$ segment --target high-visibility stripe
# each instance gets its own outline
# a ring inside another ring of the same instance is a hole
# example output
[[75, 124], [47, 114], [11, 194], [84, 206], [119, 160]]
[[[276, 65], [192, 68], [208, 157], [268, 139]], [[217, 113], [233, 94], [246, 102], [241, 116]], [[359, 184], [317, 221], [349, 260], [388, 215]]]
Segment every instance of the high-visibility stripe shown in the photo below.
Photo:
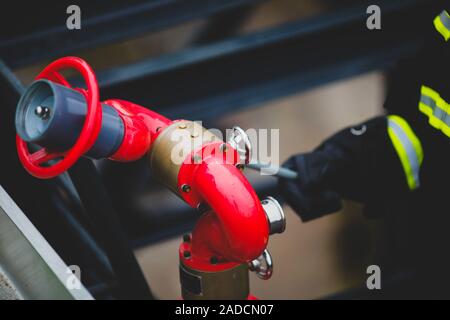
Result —
[[444, 10], [444, 11], [434, 19], [434, 25], [437, 31], [438, 31], [444, 38], [447, 42], [450, 37], [450, 15]]
[[421, 90], [421, 95], [419, 103], [419, 110], [423, 113], [429, 117], [429, 124], [436, 129], [441, 131], [449, 137], [450, 137], [450, 106], [437, 92], [430, 88], [426, 86], [422, 85]]
[[415, 134], [407, 122], [402, 118], [396, 115], [390, 115], [388, 118], [388, 134], [399, 158], [403, 168], [409, 189], [414, 190], [420, 186], [419, 173], [423, 158], [423, 150], [420, 141]]

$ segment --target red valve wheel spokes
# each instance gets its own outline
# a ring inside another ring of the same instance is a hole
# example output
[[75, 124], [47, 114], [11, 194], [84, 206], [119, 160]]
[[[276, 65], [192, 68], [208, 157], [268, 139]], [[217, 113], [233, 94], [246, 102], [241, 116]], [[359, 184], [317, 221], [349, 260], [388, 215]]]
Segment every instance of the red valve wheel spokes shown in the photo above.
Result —
[[[25, 169], [32, 175], [38, 178], [45, 179], [52, 178], [64, 172], [68, 169], [87, 151], [92, 147], [97, 138], [101, 128], [102, 114], [100, 105], [98, 84], [94, 73], [90, 66], [82, 59], [75, 57], [64, 57], [53, 62], [44, 69], [35, 79], [47, 79], [65, 86], [72, 88], [67, 81], [59, 72], [64, 69], [75, 69], [81, 74], [86, 82], [87, 90], [77, 89], [85, 95], [87, 104], [87, 115], [80, 136], [71, 149], [65, 152], [53, 152], [43, 148], [36, 152], [30, 153], [26, 142], [16, 135], [16, 142], [19, 158]], [[60, 161], [47, 167], [40, 166], [43, 164], [59, 157], [64, 158]]]

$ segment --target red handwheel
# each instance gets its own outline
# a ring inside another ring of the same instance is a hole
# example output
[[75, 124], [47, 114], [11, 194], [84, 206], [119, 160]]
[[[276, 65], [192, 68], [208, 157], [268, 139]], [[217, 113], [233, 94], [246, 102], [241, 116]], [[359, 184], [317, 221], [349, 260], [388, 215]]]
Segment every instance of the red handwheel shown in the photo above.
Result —
[[[35, 79], [46, 79], [71, 88], [70, 84], [59, 72], [64, 69], [75, 69], [83, 76], [88, 90], [76, 89], [84, 94], [87, 104], [87, 113], [82, 130], [78, 139], [71, 149], [63, 152], [54, 152], [43, 148], [33, 153], [29, 152], [27, 144], [19, 135], [16, 135], [16, 143], [19, 158], [25, 169], [32, 175], [41, 179], [50, 179], [66, 171], [87, 151], [92, 147], [98, 136], [101, 128], [102, 118], [102, 112], [99, 97], [99, 91], [96, 77], [90, 66], [82, 59], [75, 57], [64, 57], [53, 62], [44, 69]], [[49, 161], [59, 158], [63, 158], [55, 164], [47, 166], [41, 166]]]

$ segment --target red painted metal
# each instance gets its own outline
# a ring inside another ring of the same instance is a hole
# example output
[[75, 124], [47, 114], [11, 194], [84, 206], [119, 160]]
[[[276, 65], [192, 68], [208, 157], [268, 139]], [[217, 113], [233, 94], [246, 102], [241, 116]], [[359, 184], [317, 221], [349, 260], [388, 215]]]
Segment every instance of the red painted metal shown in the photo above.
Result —
[[[201, 150], [193, 152], [203, 160], [199, 163], [193, 163], [191, 160], [193, 156], [188, 157], [181, 167], [178, 178], [179, 189], [186, 183], [191, 187], [190, 192], [182, 192], [183, 199], [193, 207], [197, 207], [200, 203], [206, 203], [212, 210], [203, 215], [198, 222], [192, 234], [191, 257], [182, 261], [192, 268], [200, 270], [211, 271], [210, 260], [213, 256], [219, 259], [220, 265], [213, 266], [214, 270], [221, 267], [228, 268], [226, 263], [230, 262], [237, 263], [246, 263], [258, 257], [267, 246], [269, 235], [269, 225], [263, 208], [254, 190], [248, 181], [236, 166], [238, 158], [236, 151], [227, 144], [226, 151], [223, 151], [223, 143], [212, 142], [204, 145]], [[183, 244], [180, 250], [184, 248]]]
[[113, 99], [104, 101], [103, 103], [114, 107], [118, 112], [124, 123], [125, 132], [123, 141], [119, 148], [110, 158], [112, 160], [124, 162], [135, 161], [142, 157], [150, 148], [152, 144], [162, 130], [173, 122], [157, 113], [130, 102], [122, 100]]

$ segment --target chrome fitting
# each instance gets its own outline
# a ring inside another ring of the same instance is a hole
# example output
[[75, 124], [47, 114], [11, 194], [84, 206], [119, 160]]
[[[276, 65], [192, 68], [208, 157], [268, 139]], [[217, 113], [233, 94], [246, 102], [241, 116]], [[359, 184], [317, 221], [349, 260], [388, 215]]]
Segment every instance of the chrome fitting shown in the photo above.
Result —
[[277, 233], [282, 233], [285, 231], [286, 223], [286, 219], [282, 208], [276, 199], [270, 196], [265, 199], [261, 201], [261, 203], [266, 214], [268, 220], [270, 232], [271, 235]]

